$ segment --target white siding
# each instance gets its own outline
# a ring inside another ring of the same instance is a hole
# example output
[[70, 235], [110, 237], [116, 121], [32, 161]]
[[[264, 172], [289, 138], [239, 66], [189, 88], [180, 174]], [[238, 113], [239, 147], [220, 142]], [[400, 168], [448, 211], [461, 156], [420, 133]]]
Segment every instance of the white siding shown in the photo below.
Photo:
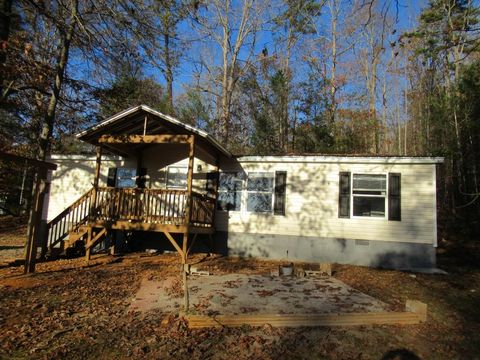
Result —
[[[51, 220], [79, 198], [93, 186], [95, 168], [96, 168], [96, 157], [74, 156], [53, 156], [49, 161], [55, 163], [58, 167], [51, 175], [51, 182], [48, 200], [48, 207], [47, 220]], [[105, 186], [109, 167], [116, 167], [125, 166], [125, 162], [119, 158], [113, 157], [102, 157], [102, 161], [100, 182], [100, 186]]]
[[[361, 164], [315, 163], [311, 162], [273, 163], [249, 162], [248, 163], [222, 164], [222, 171], [243, 169], [246, 173], [258, 171], [262, 172], [287, 171], [286, 216], [247, 213], [244, 208], [238, 212], [217, 212], [216, 223], [217, 230], [221, 231], [320, 237], [390, 241], [435, 244], [435, 238], [435, 168], [435, 164]], [[388, 221], [388, 218], [338, 218], [339, 174], [342, 170], [354, 173], [385, 174], [392, 172], [401, 173], [401, 201], [402, 221]]]
[[[266, 172], [287, 171], [286, 216], [247, 213], [244, 209], [238, 212], [217, 212], [216, 221], [217, 230], [241, 233], [268, 234], [371, 240], [436, 244], [436, 214], [435, 163], [387, 163], [388, 159], [385, 163], [304, 162], [248, 162], [240, 163], [231, 161], [221, 164], [222, 171]], [[392, 172], [401, 173], [401, 221], [389, 221], [385, 218], [338, 218], [339, 171], [355, 173], [385, 174]], [[92, 187], [95, 164], [95, 157], [73, 157], [54, 157], [51, 161], [57, 164], [59, 168], [52, 174], [48, 211], [48, 220], [52, 219]], [[153, 147], [143, 154], [143, 166], [147, 168], [150, 179], [146, 187], [153, 188], [164, 188], [166, 184], [166, 168], [170, 165], [180, 165], [187, 166], [186, 151], [172, 145], [171, 147]], [[194, 190], [204, 192], [206, 173], [214, 168], [196, 157], [194, 164]], [[109, 167], [136, 167], [136, 160], [123, 161], [117, 157], [115, 161], [111, 158], [102, 161], [100, 185], [105, 185]]]

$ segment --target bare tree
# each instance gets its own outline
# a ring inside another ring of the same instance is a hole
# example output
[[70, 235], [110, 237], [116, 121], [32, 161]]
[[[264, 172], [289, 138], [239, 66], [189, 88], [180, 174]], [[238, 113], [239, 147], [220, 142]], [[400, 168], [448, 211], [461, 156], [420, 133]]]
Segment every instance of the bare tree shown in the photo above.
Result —
[[220, 63], [212, 61], [212, 58], [202, 60], [202, 69], [208, 74], [208, 82], [213, 82], [216, 86], [202, 85], [203, 90], [213, 92], [217, 100], [218, 126], [218, 135], [224, 143], [228, 144], [230, 140], [233, 95], [236, 89], [238, 80], [249, 66], [254, 54], [255, 37], [260, 24], [262, 9], [254, 0], [244, 0], [236, 2], [229, 0], [210, 0], [205, 7], [197, 10], [193, 15], [195, 22], [202, 33], [215, 44], [220, 56]]

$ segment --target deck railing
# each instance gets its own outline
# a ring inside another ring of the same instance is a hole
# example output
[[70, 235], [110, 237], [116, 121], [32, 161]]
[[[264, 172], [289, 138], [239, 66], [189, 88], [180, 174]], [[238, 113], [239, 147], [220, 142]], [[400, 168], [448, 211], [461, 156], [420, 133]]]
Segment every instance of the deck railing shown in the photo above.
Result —
[[215, 199], [199, 193], [193, 192], [192, 195], [192, 203], [191, 218], [190, 223], [195, 226], [199, 226], [204, 227], [212, 226], [214, 221], [215, 205]]
[[92, 188], [64, 210], [53, 219], [47, 223], [47, 244], [51, 247], [53, 247], [65, 240], [69, 233], [77, 228], [86, 222], [91, 212], [91, 208], [93, 200], [94, 189]]
[[[157, 189], [115, 188], [99, 188], [97, 194], [95, 220], [108, 222], [121, 221], [140, 222], [150, 224], [165, 224], [184, 225], [187, 223], [186, 214], [188, 195], [187, 190]], [[208, 227], [213, 225], [215, 203], [213, 199], [201, 194], [193, 192], [192, 195], [192, 206], [190, 214], [190, 224], [196, 226]]]
[[95, 220], [111, 222], [114, 221], [127, 221], [148, 223], [152, 224], [156, 223], [182, 225], [186, 223], [185, 218], [185, 212], [187, 197], [187, 192], [183, 190], [159, 189], [116, 188], [99, 188], [97, 196]]
[[[97, 189], [96, 196], [94, 189], [91, 189], [47, 224], [48, 245], [51, 248], [64, 241], [70, 232], [89, 221], [95, 222], [112, 223], [119, 221], [124, 221], [149, 224], [162, 224], [183, 225], [187, 224], [186, 212], [189, 193], [185, 190], [158, 189], [116, 188], [102, 187]], [[212, 227], [214, 219], [215, 199], [193, 191], [191, 201], [191, 207], [189, 224], [198, 227]]]

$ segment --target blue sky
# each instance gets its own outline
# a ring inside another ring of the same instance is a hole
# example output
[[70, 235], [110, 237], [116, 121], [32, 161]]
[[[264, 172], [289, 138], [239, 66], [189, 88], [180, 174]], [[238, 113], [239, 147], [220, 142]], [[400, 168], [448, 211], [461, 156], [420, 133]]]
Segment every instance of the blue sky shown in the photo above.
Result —
[[[414, 1], [416, 0], [398, 0], [398, 20], [396, 24], [396, 36], [416, 26], [418, 16], [420, 12], [427, 4], [427, 0]], [[174, 93], [177, 96], [184, 91], [184, 87], [193, 81], [192, 75], [193, 67], [190, 59], [185, 58], [178, 69], [175, 77], [174, 88]], [[263, 31], [258, 34], [256, 42], [256, 52], [259, 53], [265, 46], [272, 54], [274, 41], [271, 31]], [[153, 77], [162, 84], [166, 83], [161, 73], [158, 69], [150, 68], [146, 70], [146, 74]], [[193, 43], [186, 51], [186, 56], [195, 56], [198, 52], [198, 44]], [[183, 24], [180, 29], [180, 32], [187, 33], [188, 36], [196, 36], [188, 24]], [[325, 8], [319, 22], [323, 22], [327, 26], [329, 19], [328, 10]], [[391, 17], [395, 16], [397, 7], [395, 1], [389, 0], [391, 4]], [[385, 4], [385, 0], [380, 0], [380, 6]], [[212, 59], [212, 62], [216, 60]]]

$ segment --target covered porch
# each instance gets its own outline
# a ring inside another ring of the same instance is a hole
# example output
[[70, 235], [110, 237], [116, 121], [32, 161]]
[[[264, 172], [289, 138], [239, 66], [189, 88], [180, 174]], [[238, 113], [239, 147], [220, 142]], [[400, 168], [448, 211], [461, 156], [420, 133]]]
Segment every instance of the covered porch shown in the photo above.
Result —
[[[163, 233], [178, 252], [185, 264], [191, 248], [198, 234], [213, 234], [215, 230], [215, 206], [218, 193], [218, 165], [221, 157], [231, 157], [230, 153], [206, 133], [201, 130], [144, 106], [140, 106], [125, 111], [77, 135], [79, 139], [96, 146], [96, 167], [91, 190], [47, 224], [49, 246], [60, 244], [62, 249], [74, 246], [81, 240], [85, 245], [86, 256], [89, 260], [92, 248], [108, 234], [115, 230], [132, 231], [145, 231]], [[114, 154], [124, 158], [125, 166], [120, 168], [108, 168], [108, 179], [101, 179], [104, 154]], [[181, 234], [182, 241], [176, 241], [174, 234]], [[102, 182], [108, 186], [100, 186]]]

